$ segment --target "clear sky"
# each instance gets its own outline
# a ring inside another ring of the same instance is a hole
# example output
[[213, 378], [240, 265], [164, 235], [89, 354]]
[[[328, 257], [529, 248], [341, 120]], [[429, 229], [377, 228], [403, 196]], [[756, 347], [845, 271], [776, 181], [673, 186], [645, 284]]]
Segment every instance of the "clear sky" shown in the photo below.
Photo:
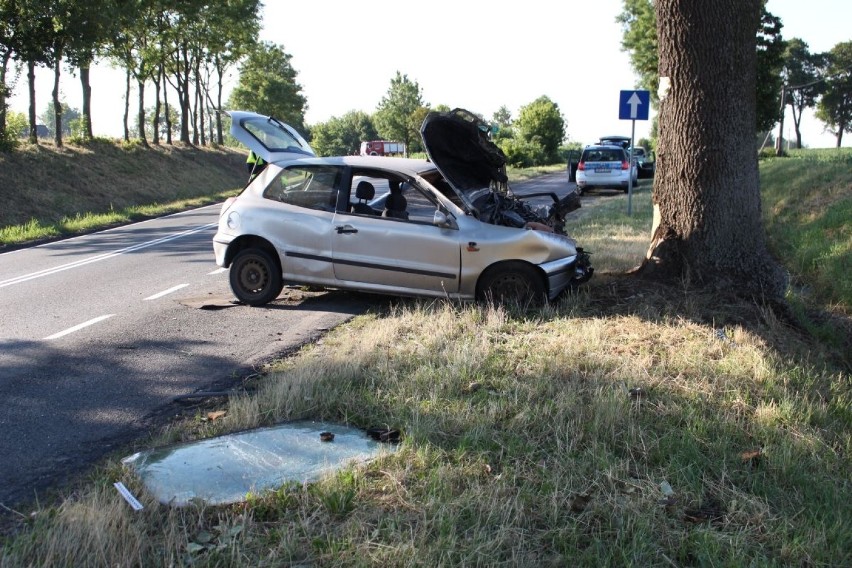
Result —
[[[419, 84], [426, 103], [466, 108], [488, 118], [503, 105], [516, 117], [521, 107], [544, 95], [557, 103], [566, 121], [568, 139], [583, 143], [594, 142], [600, 135], [630, 134], [631, 122], [618, 119], [618, 92], [636, 88], [636, 77], [620, 45], [622, 29], [615, 19], [622, 9], [622, 0], [527, 0], [515, 3], [493, 3], [438, 0], [416, 4], [397, 0], [288, 2], [284, 0], [265, 0], [261, 39], [281, 44], [290, 55], [308, 105], [306, 120], [311, 125], [356, 109], [373, 113], [398, 70]], [[782, 19], [784, 38], [801, 37], [813, 52], [827, 51], [839, 42], [852, 40], [852, 3], [848, 0], [768, 0], [768, 10]], [[124, 73], [102, 65], [92, 70], [93, 98], [93, 125], [96, 135], [120, 136], [122, 132]], [[822, 124], [806, 113], [802, 127], [804, 144], [811, 147], [833, 147], [834, 137], [823, 132]], [[66, 72], [61, 81], [62, 98], [72, 107], [81, 108], [79, 79]], [[51, 97], [52, 72], [42, 69], [37, 73], [37, 113], [41, 113]], [[21, 75], [11, 102], [12, 110], [27, 112], [26, 77]], [[649, 135], [650, 122], [636, 121], [636, 139]], [[131, 114], [136, 106], [136, 94], [131, 92]], [[846, 135], [843, 146], [852, 145], [852, 136]], [[785, 128], [785, 136], [794, 137], [792, 130]]]

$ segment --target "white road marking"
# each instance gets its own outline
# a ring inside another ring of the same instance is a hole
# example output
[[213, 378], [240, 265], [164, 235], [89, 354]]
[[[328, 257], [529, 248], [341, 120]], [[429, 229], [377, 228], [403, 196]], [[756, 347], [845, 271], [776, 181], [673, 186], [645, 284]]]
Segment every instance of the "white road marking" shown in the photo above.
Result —
[[176, 286], [148, 297], [143, 300], [144, 301], [152, 300], [160, 298], [169, 294], [176, 291], [189, 286], [189, 284], [182, 284]]
[[226, 268], [219, 268], [207, 274], [210, 275], [215, 275], [220, 274], [229, 270]]
[[51, 340], [59, 338], [69, 334], [80, 330], [100, 322], [114, 316], [116, 314], [108, 314], [93, 319], [83, 323], [77, 325], [52, 335], [45, 337], [44, 340]]
[[22, 283], [31, 280], [56, 273], [107, 259], [124, 254], [151, 247], [215, 227], [218, 223], [211, 223], [199, 227], [157, 239], [110, 252], [47, 269], [5, 280], [0, 282], [0, 288]]

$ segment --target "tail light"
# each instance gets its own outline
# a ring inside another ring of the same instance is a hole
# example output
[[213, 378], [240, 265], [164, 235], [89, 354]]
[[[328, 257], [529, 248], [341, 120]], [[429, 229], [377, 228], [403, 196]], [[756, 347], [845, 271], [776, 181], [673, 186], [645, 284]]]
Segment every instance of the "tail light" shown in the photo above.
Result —
[[629, 169], [629, 165], [627, 161], [623, 161], [621, 167], [622, 170], [626, 170]]
[[580, 161], [578, 165], [578, 171], [585, 171], [585, 163], [584, 161]]

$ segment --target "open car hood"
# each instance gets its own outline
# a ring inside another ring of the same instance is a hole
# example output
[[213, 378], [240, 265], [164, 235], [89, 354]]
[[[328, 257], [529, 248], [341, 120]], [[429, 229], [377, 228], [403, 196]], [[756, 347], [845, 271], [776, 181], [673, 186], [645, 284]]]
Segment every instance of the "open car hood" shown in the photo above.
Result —
[[509, 189], [506, 171], [506, 157], [502, 150], [488, 138], [491, 126], [469, 111], [457, 108], [448, 112], [429, 112], [421, 125], [421, 137], [429, 158], [472, 213], [481, 221], [492, 224], [519, 228], [527, 226], [530, 222], [545, 225], [560, 234], [565, 234], [565, 215], [580, 207], [579, 195], [575, 192], [559, 200], [555, 193], [536, 194], [548, 196], [553, 200], [551, 204], [533, 207], [523, 199], [515, 197]]
[[505, 153], [487, 137], [491, 126], [472, 113], [464, 109], [457, 108], [448, 112], [430, 112], [423, 121], [420, 132], [427, 154], [436, 167], [455, 190], [470, 204], [473, 200], [476, 193], [507, 182]]
[[269, 163], [309, 156], [314, 157], [315, 153], [309, 145], [294, 128], [272, 117], [245, 111], [227, 111], [232, 121], [230, 131], [231, 135], [265, 161]]

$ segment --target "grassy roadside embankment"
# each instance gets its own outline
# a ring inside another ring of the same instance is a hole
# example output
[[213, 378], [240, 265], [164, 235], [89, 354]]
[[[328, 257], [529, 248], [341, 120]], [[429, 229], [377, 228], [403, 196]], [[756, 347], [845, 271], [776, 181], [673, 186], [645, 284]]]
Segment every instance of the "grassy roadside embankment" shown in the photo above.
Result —
[[[357, 426], [390, 425], [405, 434], [398, 453], [360, 468], [351, 468], [314, 485], [289, 485], [236, 506], [174, 509], [157, 503], [115, 459], [100, 467], [85, 484], [62, 501], [25, 512], [20, 532], [2, 542], [0, 565], [386, 566], [433, 565], [734, 566], [749, 565], [846, 566], [852, 564], [852, 484], [852, 394], [846, 337], [826, 320], [823, 328], [840, 346], [819, 339], [765, 307], [730, 296], [642, 283], [621, 275], [643, 256], [648, 243], [651, 211], [647, 184], [634, 195], [633, 216], [625, 216], [623, 197], [605, 198], [577, 218], [573, 234], [591, 252], [598, 274], [581, 292], [535, 312], [441, 302], [394, 301], [329, 333], [325, 340], [285, 360], [256, 382], [256, 390], [225, 403], [226, 418], [210, 422], [204, 410], [154, 436], [150, 444], [161, 444], [302, 418], [347, 422]], [[850, 305], [839, 290], [823, 288], [821, 277], [849, 260], [849, 223], [823, 229], [825, 242], [801, 256], [796, 243], [820, 241], [797, 237], [836, 208], [849, 207], [852, 186], [840, 176], [848, 154], [810, 164], [808, 156], [761, 163], [766, 215], [788, 215], [784, 223], [767, 222], [771, 246], [786, 258], [821, 259], [799, 265], [787, 263], [799, 283], [790, 296], [803, 307], [823, 298], [842, 316]], [[111, 483], [121, 480], [139, 496], [146, 509], [134, 513], [115, 492]], [[799, 179], [826, 179], [807, 190]], [[797, 200], [819, 191], [827, 201]]]
[[10, 153], [0, 153], [0, 199], [4, 205], [0, 213], [0, 252], [9, 247], [88, 232], [221, 201], [243, 186], [246, 180], [244, 153], [230, 148], [198, 148], [179, 146], [152, 146], [147, 149], [135, 144], [121, 144], [100, 140], [85, 146], [67, 145], [60, 149], [52, 144], [25, 145]]

